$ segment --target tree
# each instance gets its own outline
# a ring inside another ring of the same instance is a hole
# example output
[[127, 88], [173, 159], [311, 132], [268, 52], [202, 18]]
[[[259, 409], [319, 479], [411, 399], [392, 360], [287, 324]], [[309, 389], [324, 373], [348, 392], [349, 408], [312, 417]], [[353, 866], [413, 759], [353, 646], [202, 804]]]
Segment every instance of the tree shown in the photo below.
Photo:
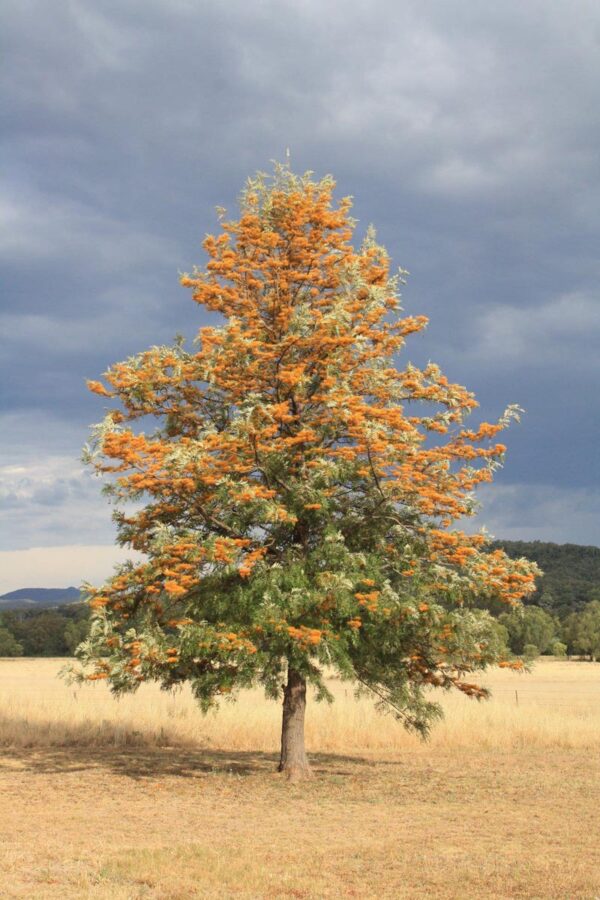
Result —
[[573, 655], [579, 653], [579, 640], [581, 631], [580, 614], [572, 611], [564, 620], [561, 625], [561, 637], [566, 645], [568, 655]]
[[562, 658], [566, 657], [567, 653], [567, 645], [561, 641], [555, 638], [550, 645], [550, 653], [554, 656]]
[[509, 646], [512, 652], [518, 654], [524, 654], [526, 646], [535, 647], [539, 654], [547, 651], [556, 635], [556, 621], [550, 614], [543, 609], [533, 606], [524, 606], [523, 608], [504, 613], [499, 617], [499, 621], [507, 628], [509, 639]]
[[594, 600], [585, 605], [584, 609], [578, 613], [572, 613], [562, 622], [561, 636], [566, 645], [567, 653], [571, 655], [575, 654], [588, 655], [593, 660], [600, 658], [600, 601]]
[[0, 657], [10, 657], [21, 656], [23, 652], [23, 647], [16, 639], [9, 629], [0, 625]]
[[[407, 726], [424, 734], [440, 709], [427, 692], [433, 685], [481, 698], [487, 692], [464, 676], [502, 658], [501, 640], [488, 612], [473, 608], [479, 596], [497, 597], [512, 605], [533, 588], [536, 567], [524, 559], [511, 560], [500, 550], [487, 551], [485, 537], [452, 529], [453, 522], [474, 511], [473, 488], [490, 479], [506, 448], [494, 439], [517, 413], [513, 407], [496, 423], [467, 428], [463, 419], [478, 405], [470, 391], [448, 381], [437, 366], [393, 365], [409, 334], [424, 329], [426, 318], [400, 315], [398, 288], [403, 276], [389, 277], [389, 258], [370, 229], [358, 251], [350, 243], [354, 227], [348, 198], [335, 205], [331, 178], [317, 182], [278, 166], [272, 179], [260, 175], [247, 183], [237, 221], [222, 221], [222, 234], [205, 238], [208, 265], [180, 279], [199, 305], [224, 317], [223, 325], [200, 328], [197, 350], [186, 350], [181, 338], [172, 346], [154, 347], [108, 369], [104, 382], [89, 382], [92, 392], [119, 402], [96, 429], [85, 456], [109, 481], [121, 543], [147, 555], [145, 562], [123, 565], [103, 587], [86, 587], [93, 612], [90, 637], [80, 648], [80, 678], [108, 679], [114, 692], [132, 690], [149, 678], [168, 688], [188, 680], [204, 710], [249, 684], [261, 684], [269, 697], [284, 696], [280, 770], [292, 777], [308, 772], [303, 733], [307, 683], [320, 699], [331, 699], [325, 676], [331, 669], [373, 694]], [[136, 426], [150, 417], [156, 422], [150, 434]], [[121, 504], [132, 499], [143, 505], [128, 513]]]
[[89, 622], [87, 618], [73, 619], [68, 620], [63, 635], [64, 641], [69, 652], [73, 654], [81, 642], [87, 637], [89, 629]]

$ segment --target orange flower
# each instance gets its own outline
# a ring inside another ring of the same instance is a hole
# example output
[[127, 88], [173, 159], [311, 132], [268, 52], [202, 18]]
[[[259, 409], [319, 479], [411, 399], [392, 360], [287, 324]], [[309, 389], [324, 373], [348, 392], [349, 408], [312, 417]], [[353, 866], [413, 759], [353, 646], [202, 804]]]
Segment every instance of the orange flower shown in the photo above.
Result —
[[164, 584], [164, 588], [170, 595], [175, 596], [179, 596], [186, 593], [186, 589], [176, 582], [172, 580], [167, 580]]
[[114, 396], [101, 382], [90, 380], [89, 379], [86, 383], [89, 390], [94, 393], [101, 396], [110, 397]]

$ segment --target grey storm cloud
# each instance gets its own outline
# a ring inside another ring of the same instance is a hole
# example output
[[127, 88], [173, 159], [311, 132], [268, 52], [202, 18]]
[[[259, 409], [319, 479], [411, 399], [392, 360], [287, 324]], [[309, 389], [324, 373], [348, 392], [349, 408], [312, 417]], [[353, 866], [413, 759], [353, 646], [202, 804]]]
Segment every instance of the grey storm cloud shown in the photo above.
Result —
[[[360, 232], [372, 221], [395, 263], [412, 271], [403, 295], [407, 311], [429, 315], [431, 326], [406, 349], [417, 364], [435, 358], [450, 376], [475, 390], [488, 419], [514, 401], [527, 408], [523, 423], [508, 434], [509, 452], [493, 508], [494, 531], [517, 536], [515, 496], [552, 518], [539, 533], [560, 540], [583, 537], [572, 510], [598, 482], [598, 396], [600, 176], [600, 7], [590, 2], [473, 3], [441, 0], [427, 4], [392, 0], [209, 2], [186, 0], [23, 1], [5, 10], [2, 40], [5, 66], [12, 76], [4, 79], [0, 259], [5, 287], [0, 311], [3, 445], [0, 464], [38, 467], [50, 520], [32, 494], [19, 497], [19, 545], [74, 542], [77, 521], [91, 544], [99, 506], [90, 487], [77, 493], [70, 480], [88, 424], [102, 417], [98, 399], [87, 395], [84, 378], [95, 378], [112, 362], [151, 344], [170, 341], [178, 331], [192, 337], [206, 318], [179, 286], [177, 274], [202, 261], [201, 237], [216, 227], [215, 204], [233, 209], [245, 178], [291, 148], [293, 168], [335, 174], [341, 195], [353, 194]], [[589, 543], [600, 543], [600, 524], [589, 514]], [[104, 523], [96, 533], [99, 542], [111, 541]], [[532, 512], [521, 533], [532, 534]], [[5, 537], [10, 550], [16, 545], [9, 528]]]

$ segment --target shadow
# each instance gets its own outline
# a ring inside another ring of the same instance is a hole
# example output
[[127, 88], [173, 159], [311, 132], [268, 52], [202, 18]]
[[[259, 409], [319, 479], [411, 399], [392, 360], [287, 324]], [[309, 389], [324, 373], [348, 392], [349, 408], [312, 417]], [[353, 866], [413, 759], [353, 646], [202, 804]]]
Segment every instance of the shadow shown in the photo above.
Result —
[[[22, 734], [21, 746], [0, 747], [0, 767], [20, 768], [30, 772], [49, 774], [61, 774], [102, 769], [137, 780], [165, 777], [196, 778], [218, 775], [229, 775], [241, 777], [273, 775], [277, 770], [278, 754], [254, 751], [232, 751], [212, 749], [208, 747], [149, 744], [144, 741], [142, 735], [125, 733], [109, 727], [102, 728], [95, 742], [88, 728], [79, 725], [57, 732], [55, 723], [3, 717], [0, 721], [0, 735]], [[344, 777], [355, 775], [359, 768], [378, 766], [380, 762], [358, 756], [352, 756], [330, 753], [309, 754], [314, 775]]]
[[83, 746], [72, 745], [68, 746], [46, 746], [6, 749], [0, 751], [0, 761], [18, 762], [25, 771], [47, 774], [63, 774], [96, 769], [108, 770], [115, 774], [138, 780], [166, 777], [194, 778], [220, 774], [243, 776], [267, 774], [275, 770], [277, 757], [273, 754], [234, 751], [230, 752], [176, 747], [137, 747]]

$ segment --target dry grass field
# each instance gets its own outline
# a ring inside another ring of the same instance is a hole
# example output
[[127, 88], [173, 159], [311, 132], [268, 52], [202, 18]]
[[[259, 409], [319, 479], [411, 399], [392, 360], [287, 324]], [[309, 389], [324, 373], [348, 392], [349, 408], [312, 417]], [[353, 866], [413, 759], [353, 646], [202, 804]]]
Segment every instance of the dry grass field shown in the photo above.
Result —
[[600, 896], [600, 664], [543, 660], [530, 675], [498, 671], [486, 677], [494, 699], [478, 704], [459, 696], [442, 697], [447, 715], [426, 745], [406, 734], [392, 718], [379, 716], [367, 700], [356, 701], [349, 686], [333, 682], [337, 701], [332, 707], [310, 703], [306, 736], [317, 776], [306, 783], [288, 784], [274, 774], [280, 709], [253, 692], [243, 696], [237, 705], [225, 704], [218, 716], [201, 717], [187, 691], [169, 696], [148, 685], [135, 696], [115, 701], [101, 683], [73, 689], [55, 677], [61, 663], [54, 660], [1, 660], [0, 665], [0, 897], [23, 898], [229, 898], [591, 898]]

